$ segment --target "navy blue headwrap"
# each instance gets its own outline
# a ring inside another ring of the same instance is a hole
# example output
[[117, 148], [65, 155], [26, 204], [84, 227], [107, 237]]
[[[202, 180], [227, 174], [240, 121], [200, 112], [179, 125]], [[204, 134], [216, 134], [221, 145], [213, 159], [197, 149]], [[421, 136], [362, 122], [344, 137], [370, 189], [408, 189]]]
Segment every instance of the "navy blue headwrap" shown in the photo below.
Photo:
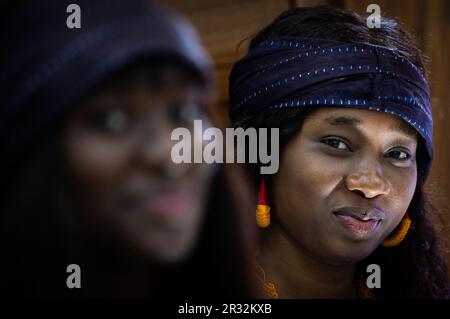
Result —
[[24, 7], [10, 14], [8, 21], [2, 21], [3, 26], [0, 32], [2, 47], [2, 58], [0, 62], [0, 142], [2, 167], [28, 155], [30, 146], [46, 138], [44, 131], [57, 122], [82, 97], [104, 80], [122, 68], [138, 60], [149, 60], [156, 55], [173, 57], [197, 72], [205, 84], [209, 82], [212, 68], [209, 57], [201, 46], [198, 37], [190, 25], [180, 18], [154, 5], [148, 0], [133, 0], [129, 1], [115, 0], [78, 0], [74, 2], [81, 7], [81, 29], [69, 29], [66, 24], [66, 19], [71, 14], [66, 12], [67, 6], [75, 1], [67, 0], [26, 1]]
[[277, 109], [310, 106], [320, 106], [362, 108], [392, 114], [398, 116], [411, 125], [423, 138], [425, 146], [425, 153], [418, 171], [425, 179], [428, 174], [433, 156], [432, 133], [432, 117], [428, 82], [420, 70], [407, 59], [389, 48], [366, 44], [346, 43], [319, 39], [275, 38], [264, 41], [254, 48], [242, 59], [235, 64], [230, 75], [230, 116], [232, 120], [242, 113], [255, 114], [267, 109]]

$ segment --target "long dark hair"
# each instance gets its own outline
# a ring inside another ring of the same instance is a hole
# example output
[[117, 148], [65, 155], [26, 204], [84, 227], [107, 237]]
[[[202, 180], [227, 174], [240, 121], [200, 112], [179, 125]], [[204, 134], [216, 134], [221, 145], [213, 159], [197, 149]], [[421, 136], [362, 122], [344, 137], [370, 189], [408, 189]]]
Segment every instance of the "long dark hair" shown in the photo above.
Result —
[[[379, 247], [368, 257], [357, 264], [357, 271], [359, 276], [367, 276], [366, 269], [367, 265], [374, 263], [378, 264], [383, 269], [382, 280], [382, 288], [374, 290], [377, 298], [450, 298], [450, 292], [446, 265], [440, 253], [439, 243], [431, 222], [430, 213], [434, 210], [428, 201], [423, 191], [424, 182], [423, 177], [419, 175], [416, 191], [408, 210], [412, 221], [412, 225], [406, 238], [397, 246], [393, 248]], [[410, 60], [425, 74], [424, 57], [417, 47], [413, 38], [398, 24], [394, 21], [383, 17], [380, 28], [371, 29], [367, 26], [365, 18], [349, 11], [323, 6], [291, 9], [281, 14], [270, 24], [254, 36], [250, 43], [250, 50], [267, 38], [284, 36], [291, 37], [325, 39], [356, 43], [363, 43], [387, 46], [393, 49]], [[256, 115], [252, 114], [246, 114], [244, 110], [232, 124], [236, 127], [280, 127], [280, 147], [281, 153], [290, 140], [301, 128], [304, 120], [312, 110], [308, 108], [296, 108], [285, 110], [266, 110]], [[423, 141], [419, 139], [417, 155], [418, 165], [420, 168], [423, 145]], [[253, 174], [256, 188], [258, 177], [254, 166], [249, 168]]]
[[[72, 182], [63, 153], [62, 131], [65, 119], [59, 119], [53, 126], [48, 128], [41, 141], [27, 150], [27, 156], [22, 158], [6, 171], [3, 169], [0, 198], [0, 295], [8, 297], [109, 297], [109, 291], [96, 290], [94, 295], [82, 285], [81, 289], [68, 289], [66, 285], [66, 267], [74, 262], [81, 265], [83, 283], [86, 278], [88, 283], [96, 280], [98, 273], [107, 269], [91, 268], [92, 247], [97, 245], [83, 223], [75, 201]], [[148, 265], [153, 281], [148, 296], [157, 298], [166, 297], [182, 298], [205, 297], [248, 297], [253, 296], [251, 257], [251, 234], [245, 225], [245, 199], [249, 196], [240, 196], [236, 191], [245, 192], [246, 187], [239, 166], [220, 166], [215, 173], [206, 205], [205, 217], [197, 243], [191, 256], [182, 263], [174, 265]], [[144, 67], [140, 63], [127, 68]], [[158, 68], [162, 67], [162, 60], [158, 60]], [[109, 278], [112, 282], [118, 278]], [[186, 68], [185, 72], [192, 71]]]

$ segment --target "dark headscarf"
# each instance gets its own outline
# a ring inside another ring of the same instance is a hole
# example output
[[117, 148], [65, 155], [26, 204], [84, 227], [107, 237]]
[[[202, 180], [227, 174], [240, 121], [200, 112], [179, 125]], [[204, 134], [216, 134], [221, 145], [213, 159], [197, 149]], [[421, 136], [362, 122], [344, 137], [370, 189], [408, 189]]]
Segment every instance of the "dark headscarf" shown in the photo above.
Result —
[[254, 48], [242, 59], [235, 64], [230, 76], [230, 115], [232, 119], [242, 112], [248, 114], [257, 113], [267, 109], [320, 106], [360, 108], [383, 112], [400, 117], [415, 129], [424, 142], [425, 148], [418, 166], [418, 171], [424, 182], [428, 174], [433, 156], [432, 131], [432, 117], [428, 82], [420, 70], [407, 59], [389, 48], [367, 44], [348, 43], [319, 39], [276, 38], [266, 40]]

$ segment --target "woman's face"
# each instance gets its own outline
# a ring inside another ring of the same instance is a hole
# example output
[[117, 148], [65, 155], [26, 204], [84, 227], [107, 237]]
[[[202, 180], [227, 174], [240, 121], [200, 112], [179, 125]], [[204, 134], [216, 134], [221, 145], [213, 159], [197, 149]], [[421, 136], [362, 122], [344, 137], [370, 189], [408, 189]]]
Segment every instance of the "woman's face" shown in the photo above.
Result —
[[174, 164], [171, 158], [171, 131], [177, 127], [191, 128], [195, 119], [202, 119], [201, 106], [205, 92], [175, 67], [166, 67], [161, 74], [160, 85], [151, 84], [142, 73], [123, 78], [97, 92], [76, 109], [75, 114], [69, 118], [65, 133], [65, 146], [69, 169], [75, 181], [77, 198], [85, 221], [100, 239], [137, 253], [141, 256], [163, 262], [175, 262], [187, 255], [195, 241], [200, 225], [209, 182], [212, 172], [208, 165], [192, 164]]
[[371, 253], [397, 226], [406, 212], [414, 194], [417, 178], [416, 156], [417, 138], [415, 130], [398, 117], [379, 112], [357, 109], [333, 108], [321, 108], [307, 117], [301, 130], [288, 144], [282, 156], [280, 169], [274, 180], [273, 189], [276, 212], [279, 222], [301, 250], [329, 264], [338, 265], [361, 260]]

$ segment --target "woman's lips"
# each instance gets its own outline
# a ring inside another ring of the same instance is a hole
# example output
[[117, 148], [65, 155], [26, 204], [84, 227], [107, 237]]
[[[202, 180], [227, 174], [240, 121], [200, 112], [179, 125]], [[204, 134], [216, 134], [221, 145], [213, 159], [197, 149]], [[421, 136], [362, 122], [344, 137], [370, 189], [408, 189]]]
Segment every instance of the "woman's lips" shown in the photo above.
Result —
[[377, 229], [381, 221], [385, 218], [385, 213], [381, 210], [371, 207], [367, 208], [359, 207], [344, 207], [333, 211], [334, 215], [335, 215], [342, 226], [354, 237], [361, 239], [367, 237]]
[[363, 221], [358, 219], [350, 216], [345, 216], [336, 214], [336, 216], [342, 223], [342, 224], [359, 237], [367, 235], [372, 232], [376, 229], [380, 221], [372, 220]]
[[147, 211], [160, 215], [171, 216], [176, 216], [183, 215], [191, 209], [193, 205], [191, 196], [187, 192], [183, 191], [169, 191], [155, 194], [151, 196], [151, 200], [148, 202]]

